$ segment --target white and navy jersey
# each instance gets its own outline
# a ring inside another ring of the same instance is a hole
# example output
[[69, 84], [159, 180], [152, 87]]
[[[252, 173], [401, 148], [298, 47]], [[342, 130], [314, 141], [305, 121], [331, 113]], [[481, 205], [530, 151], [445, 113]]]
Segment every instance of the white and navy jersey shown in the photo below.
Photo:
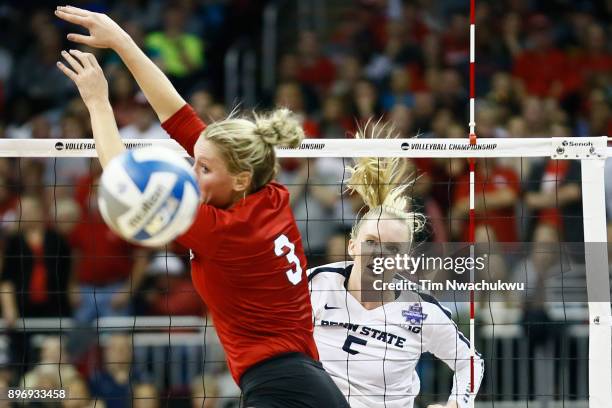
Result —
[[346, 397], [352, 408], [411, 408], [420, 388], [419, 378], [415, 369], [421, 354], [428, 352], [445, 362], [455, 372], [451, 394], [448, 400], [455, 400], [461, 408], [471, 406], [480, 385], [484, 370], [484, 361], [477, 355], [474, 361], [474, 394], [470, 395], [470, 344], [451, 318], [451, 313], [440, 305], [432, 296], [410, 292], [403, 293], [397, 300], [368, 311], [344, 287], [352, 268], [352, 262], [339, 262], [310, 269], [308, 273], [314, 322], [314, 334], [322, 364]]

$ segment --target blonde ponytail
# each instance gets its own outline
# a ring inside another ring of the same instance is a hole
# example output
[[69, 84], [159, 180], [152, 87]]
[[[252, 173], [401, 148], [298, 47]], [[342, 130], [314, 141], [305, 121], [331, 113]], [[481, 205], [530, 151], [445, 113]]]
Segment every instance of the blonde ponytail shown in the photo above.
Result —
[[278, 109], [270, 114], [261, 116], [254, 114], [254, 120], [243, 118], [236, 118], [231, 116], [221, 121], [212, 123], [204, 130], [202, 137], [214, 143], [222, 155], [230, 173], [235, 174], [245, 171], [251, 172], [252, 178], [250, 192], [257, 191], [272, 180], [276, 175], [278, 166], [274, 146], [282, 146], [291, 148], [299, 146], [304, 135], [301, 125], [288, 109]]
[[279, 145], [284, 147], [291, 148], [298, 147], [304, 137], [304, 132], [300, 124], [291, 112], [287, 108], [282, 108], [276, 110], [267, 116], [259, 116], [255, 115], [255, 128], [254, 133], [260, 137], [266, 143], [273, 146]]
[[[347, 168], [350, 175], [348, 182], [348, 190], [357, 193], [362, 199], [368, 210], [354, 226], [351, 232], [351, 239], [356, 238], [363, 221], [367, 219], [397, 219], [405, 222], [409, 229], [411, 236], [423, 229], [425, 224], [425, 218], [422, 214], [410, 211], [411, 203], [406, 191], [415, 181], [413, 174], [408, 174], [406, 160], [398, 157], [391, 158], [357, 158], [355, 165]], [[357, 132], [356, 138], [366, 138], [365, 134], [370, 134], [372, 138], [395, 138], [392, 126], [378, 122], [373, 124], [369, 122]]]

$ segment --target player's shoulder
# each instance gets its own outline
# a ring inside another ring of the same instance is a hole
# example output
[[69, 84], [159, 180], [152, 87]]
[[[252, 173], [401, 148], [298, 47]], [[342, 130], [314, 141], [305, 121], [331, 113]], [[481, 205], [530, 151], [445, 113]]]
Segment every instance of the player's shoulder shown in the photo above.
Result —
[[[249, 195], [242, 206], [237, 206], [237, 210], [243, 210], [250, 213], [250, 217], [265, 214], [271, 209], [278, 210], [285, 208], [290, 209], [290, 194], [285, 186], [274, 181], [271, 181], [255, 192]], [[282, 216], [282, 212], [277, 215]]]
[[350, 275], [354, 262], [342, 261], [340, 262], [330, 263], [312, 268], [307, 270], [308, 281], [312, 284], [322, 284], [325, 282], [339, 284], [343, 285], [345, 281]]

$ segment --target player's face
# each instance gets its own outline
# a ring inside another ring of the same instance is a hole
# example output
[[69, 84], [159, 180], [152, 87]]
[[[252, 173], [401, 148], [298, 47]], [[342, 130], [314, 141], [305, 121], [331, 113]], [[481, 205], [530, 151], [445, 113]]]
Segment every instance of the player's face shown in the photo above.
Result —
[[359, 278], [383, 279], [385, 281], [391, 281], [396, 271], [392, 269], [385, 269], [384, 274], [378, 274], [374, 273], [374, 258], [379, 257], [395, 257], [397, 254], [402, 255], [408, 253], [411, 239], [410, 230], [405, 222], [391, 219], [370, 219], [362, 221], [357, 237], [349, 241], [348, 252], [354, 259], [354, 263], [353, 272], [360, 271], [358, 272], [368, 274]]
[[228, 170], [226, 165], [220, 153], [215, 144], [201, 137], [194, 147], [194, 169], [201, 192], [201, 202], [220, 208], [226, 208], [232, 205], [235, 200], [236, 194], [234, 187], [234, 177]]

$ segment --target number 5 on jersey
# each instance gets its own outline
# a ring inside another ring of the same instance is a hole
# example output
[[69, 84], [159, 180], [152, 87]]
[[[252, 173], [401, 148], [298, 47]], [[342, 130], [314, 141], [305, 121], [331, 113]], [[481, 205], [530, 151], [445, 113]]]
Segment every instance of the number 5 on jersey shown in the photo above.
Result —
[[275, 249], [275, 254], [278, 256], [283, 256], [285, 247], [289, 250], [285, 256], [290, 264], [294, 264], [295, 269], [290, 269], [286, 271], [287, 278], [293, 285], [297, 285], [301, 281], [302, 277], [302, 269], [299, 258], [295, 255], [295, 245], [289, 241], [286, 235], [282, 234], [274, 241]]

